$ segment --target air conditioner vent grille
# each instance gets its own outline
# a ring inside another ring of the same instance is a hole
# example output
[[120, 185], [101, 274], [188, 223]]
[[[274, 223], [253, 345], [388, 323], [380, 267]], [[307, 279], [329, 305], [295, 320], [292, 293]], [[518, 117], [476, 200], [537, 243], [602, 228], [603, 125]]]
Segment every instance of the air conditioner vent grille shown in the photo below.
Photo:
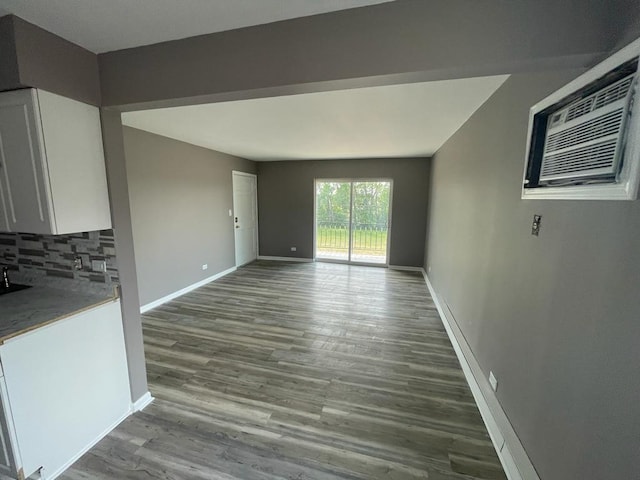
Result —
[[622, 123], [622, 119], [624, 111], [622, 107], [618, 109], [596, 118], [589, 122], [582, 123], [570, 128], [549, 135], [545, 147], [545, 153], [553, 152], [562, 149], [578, 145], [587, 141], [594, 140], [611, 135], [615, 135], [619, 133]]
[[565, 121], [570, 121], [574, 119], [587, 114], [592, 111], [592, 107], [594, 103], [595, 98], [589, 97], [585, 99], [578, 102], [571, 106], [567, 109], [567, 113]]
[[632, 83], [633, 77], [630, 76], [614, 84], [597, 94], [593, 110], [598, 109], [622, 99], [626, 98]]
[[603, 89], [592, 94], [585, 98], [576, 101], [551, 116], [549, 128], [551, 128], [567, 123], [618, 101], [626, 98], [632, 85], [633, 79], [633, 74], [614, 83]]
[[614, 180], [619, 169], [622, 146], [622, 137], [633, 94], [634, 75], [630, 74], [583, 98], [570, 103], [550, 114], [541, 161], [539, 180], [541, 184], [557, 180], [582, 182], [587, 178], [605, 178]]
[[561, 153], [553, 154], [546, 157], [542, 169], [541, 176], [547, 179], [560, 178], [565, 178], [569, 173], [573, 176], [592, 176], [599, 173], [605, 174], [610, 173], [615, 163], [617, 144], [617, 140], [613, 139], [600, 144], [592, 145], [571, 150]]

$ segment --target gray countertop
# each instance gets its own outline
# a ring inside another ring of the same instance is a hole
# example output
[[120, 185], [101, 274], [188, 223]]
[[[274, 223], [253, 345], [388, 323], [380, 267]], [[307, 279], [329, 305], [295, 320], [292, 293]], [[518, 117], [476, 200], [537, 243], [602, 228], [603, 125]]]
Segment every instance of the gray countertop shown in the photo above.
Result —
[[36, 285], [31, 288], [7, 294], [0, 296], [0, 344], [8, 339], [70, 316], [99, 305], [113, 301], [118, 297], [107, 289], [100, 291], [79, 291], [59, 288], [43, 285]]

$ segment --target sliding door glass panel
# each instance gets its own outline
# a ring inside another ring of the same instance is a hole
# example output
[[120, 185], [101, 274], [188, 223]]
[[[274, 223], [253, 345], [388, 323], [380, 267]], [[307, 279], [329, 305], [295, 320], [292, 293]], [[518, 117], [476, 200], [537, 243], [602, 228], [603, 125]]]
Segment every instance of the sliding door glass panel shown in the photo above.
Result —
[[390, 196], [391, 188], [390, 182], [380, 181], [364, 181], [362, 182], [353, 182], [352, 193], [351, 255], [350, 261], [361, 263], [387, 264]]
[[345, 181], [317, 181], [316, 186], [316, 258], [349, 261], [351, 201], [351, 182]]

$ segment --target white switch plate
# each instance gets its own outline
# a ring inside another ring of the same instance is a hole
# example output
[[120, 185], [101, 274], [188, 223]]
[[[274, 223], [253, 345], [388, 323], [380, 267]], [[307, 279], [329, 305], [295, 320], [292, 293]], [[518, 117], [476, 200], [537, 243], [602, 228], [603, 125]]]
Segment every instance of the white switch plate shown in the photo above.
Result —
[[230, 208], [228, 212], [229, 216], [230, 218], [232, 215], [232, 211]]
[[91, 269], [95, 272], [106, 272], [106, 261], [102, 260], [91, 260]]
[[498, 385], [498, 381], [492, 371], [490, 371], [489, 377], [489, 381], [491, 386], [494, 391], [497, 391]]
[[292, 248], [291, 246], [291, 251], [294, 252], [296, 252], [297, 251], [297, 247], [293, 246]]
[[203, 271], [208, 269], [208, 264], [204, 264], [203, 263], [202, 268]]

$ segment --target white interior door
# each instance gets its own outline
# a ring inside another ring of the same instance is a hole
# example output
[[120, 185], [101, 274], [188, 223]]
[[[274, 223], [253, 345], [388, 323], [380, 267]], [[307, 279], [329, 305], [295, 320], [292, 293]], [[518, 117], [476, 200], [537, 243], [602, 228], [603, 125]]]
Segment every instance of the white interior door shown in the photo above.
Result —
[[258, 242], [257, 205], [257, 179], [256, 175], [232, 171], [233, 179], [234, 230], [235, 236], [235, 254], [237, 267], [249, 263], [257, 258]]

